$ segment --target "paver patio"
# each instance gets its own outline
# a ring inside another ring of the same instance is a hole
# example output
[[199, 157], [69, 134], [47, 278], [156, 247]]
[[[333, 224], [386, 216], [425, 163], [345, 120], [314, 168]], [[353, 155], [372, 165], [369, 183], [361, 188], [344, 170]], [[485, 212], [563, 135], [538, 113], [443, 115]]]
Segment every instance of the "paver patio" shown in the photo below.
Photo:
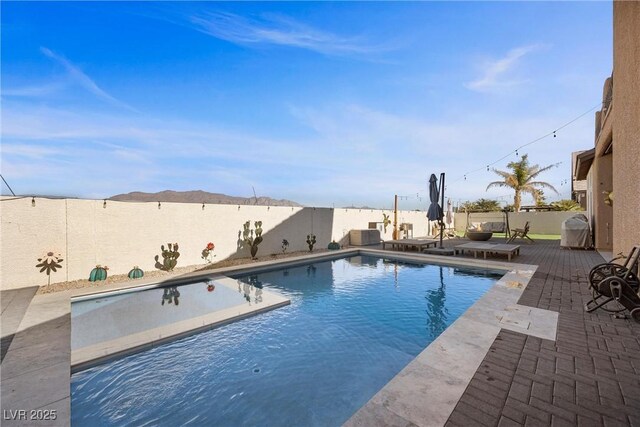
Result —
[[588, 289], [588, 273], [591, 267], [605, 261], [596, 251], [566, 250], [559, 247], [559, 242], [538, 240], [535, 245], [523, 245], [518, 262], [540, 265], [518, 303], [520, 304], [559, 312], [557, 338], [554, 342], [502, 329], [448, 421], [447, 426], [582, 425], [589, 426], [640, 425], [640, 324], [628, 319], [615, 319], [603, 312], [584, 313], [584, 304], [591, 298]]
[[[448, 426], [571, 425], [640, 425], [640, 324], [624, 319], [615, 319], [605, 313], [585, 313], [583, 308], [589, 297], [587, 276], [591, 266], [604, 261], [596, 251], [566, 250], [559, 247], [559, 241], [539, 241], [534, 245], [522, 245], [518, 263], [539, 265], [518, 303], [522, 305], [559, 312], [557, 339], [553, 341], [505, 330], [501, 330], [447, 422]], [[16, 334], [3, 361], [2, 410], [12, 403], [21, 407], [27, 406], [28, 386], [49, 395], [49, 402], [32, 402], [34, 407], [59, 408], [57, 425], [68, 425], [68, 380], [64, 386], [57, 377], [48, 381], [40, 391], [38, 383], [24, 382], [19, 378], [36, 378], [39, 370], [46, 375], [47, 366], [66, 365], [59, 371], [68, 373], [70, 321], [67, 315], [60, 317], [57, 309], [51, 304], [58, 297], [51, 296], [45, 299], [35, 298], [46, 303], [36, 312], [32, 306], [20, 315], [29, 327]], [[30, 363], [22, 367], [18, 355], [31, 347], [35, 352], [29, 356]], [[14, 313], [10, 301], [5, 305], [3, 300], [3, 323], [9, 320], [8, 313]], [[463, 243], [464, 239], [453, 239], [443, 242], [450, 247]], [[393, 423], [408, 426], [408, 421], [398, 416]], [[60, 396], [54, 394], [50, 387], [58, 387]], [[19, 425], [4, 420], [2, 425]], [[504, 243], [503, 239], [491, 239], [497, 243]], [[429, 419], [420, 424], [430, 426]], [[38, 365], [38, 359], [43, 359], [43, 366]], [[391, 421], [379, 419], [380, 424]]]

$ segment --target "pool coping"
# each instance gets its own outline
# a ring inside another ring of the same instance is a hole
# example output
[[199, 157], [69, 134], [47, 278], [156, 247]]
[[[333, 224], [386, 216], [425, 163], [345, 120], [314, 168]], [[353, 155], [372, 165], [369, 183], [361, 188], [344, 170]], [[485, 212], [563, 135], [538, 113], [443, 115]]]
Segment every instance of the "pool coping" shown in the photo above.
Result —
[[133, 291], [143, 287], [157, 287], [172, 286], [203, 278], [211, 278], [225, 274], [239, 275], [307, 264], [311, 261], [322, 261], [360, 255], [385, 256], [402, 261], [441, 265], [503, 270], [505, 274], [476, 302], [435, 340], [379, 391], [344, 424], [350, 426], [362, 426], [401, 424], [414, 424], [420, 426], [444, 425], [458, 402], [500, 330], [507, 329], [555, 341], [558, 313], [516, 304], [538, 266], [513, 262], [452, 257], [393, 251], [359, 247], [340, 250], [327, 253], [305, 255], [282, 260], [271, 260], [245, 265], [193, 272], [163, 281], [151, 280], [122, 284], [111, 284], [99, 289], [91, 288], [78, 289], [71, 292], [71, 300], [79, 296], [94, 295], [116, 291]]

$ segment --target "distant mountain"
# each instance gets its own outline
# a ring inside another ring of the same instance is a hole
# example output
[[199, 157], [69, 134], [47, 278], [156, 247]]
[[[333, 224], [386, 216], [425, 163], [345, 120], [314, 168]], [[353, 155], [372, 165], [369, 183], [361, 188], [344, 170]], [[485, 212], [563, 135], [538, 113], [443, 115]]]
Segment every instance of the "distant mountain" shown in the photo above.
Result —
[[165, 190], [157, 193], [134, 192], [112, 196], [108, 200], [121, 201], [152, 202], [202, 203], [215, 204], [255, 205], [285, 206], [302, 207], [301, 204], [285, 199], [273, 199], [269, 197], [239, 197], [216, 193], [211, 193], [199, 190], [178, 192], [178, 191]]
[[341, 207], [344, 209], [364, 209], [368, 210], [377, 209], [379, 208], [375, 208], [364, 205], [365, 206], [359, 206], [352, 205], [348, 206]]

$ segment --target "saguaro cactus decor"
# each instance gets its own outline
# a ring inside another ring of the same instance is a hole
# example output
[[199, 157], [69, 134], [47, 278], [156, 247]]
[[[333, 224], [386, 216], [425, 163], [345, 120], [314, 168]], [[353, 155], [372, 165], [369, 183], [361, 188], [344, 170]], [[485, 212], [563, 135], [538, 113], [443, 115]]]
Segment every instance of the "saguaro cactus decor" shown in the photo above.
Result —
[[391, 221], [388, 214], [383, 213], [383, 225], [385, 234], [387, 232], [387, 228]]
[[309, 247], [309, 252], [312, 252], [313, 250], [313, 246], [315, 245], [316, 241], [316, 236], [313, 234], [307, 235], [307, 237], [306, 243], [307, 243]]
[[256, 259], [256, 255], [258, 250], [258, 245], [263, 241], [262, 234], [262, 221], [255, 221], [254, 223], [255, 231], [250, 228], [250, 221], [246, 221], [243, 226], [243, 240], [246, 245], [250, 247], [250, 251], [252, 259]]
[[106, 266], [97, 265], [91, 272], [90, 274], [89, 281], [93, 282], [106, 280], [108, 267]]
[[155, 257], [156, 263], [156, 267], [164, 271], [172, 271], [177, 264], [177, 260], [180, 255], [178, 251], [178, 244], [176, 243], [172, 244], [168, 242], [166, 250], [164, 245], [161, 245], [161, 253], [163, 260], [162, 264], [159, 263], [159, 257], [157, 254]]

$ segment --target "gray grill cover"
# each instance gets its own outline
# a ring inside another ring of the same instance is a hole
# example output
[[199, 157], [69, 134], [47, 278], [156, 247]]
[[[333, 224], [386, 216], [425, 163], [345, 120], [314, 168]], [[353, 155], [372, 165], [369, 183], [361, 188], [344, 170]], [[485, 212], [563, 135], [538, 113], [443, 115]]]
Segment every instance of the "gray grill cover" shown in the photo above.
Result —
[[588, 248], [592, 246], [590, 229], [587, 217], [582, 214], [577, 214], [570, 218], [569, 218], [562, 223], [561, 230], [561, 247], [578, 248]]

